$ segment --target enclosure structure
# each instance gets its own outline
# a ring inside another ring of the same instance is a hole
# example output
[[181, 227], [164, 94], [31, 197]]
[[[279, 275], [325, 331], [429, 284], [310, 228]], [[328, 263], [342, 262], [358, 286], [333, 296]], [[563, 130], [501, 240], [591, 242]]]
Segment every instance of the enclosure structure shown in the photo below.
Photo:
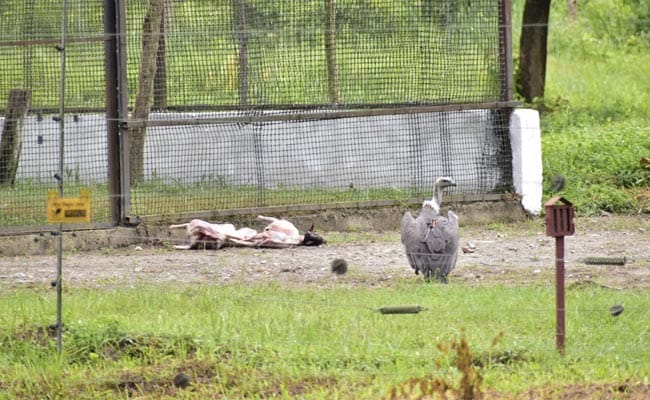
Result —
[[[445, 1], [335, 0], [237, 0], [222, 2], [155, 0], [132, 2], [121, 0], [69, 0], [64, 10], [60, 1], [7, 1], [0, 6], [0, 55], [5, 61], [0, 72], [0, 112], [6, 113], [8, 92], [16, 87], [30, 90], [31, 106], [23, 124], [23, 145], [14, 182], [1, 191], [0, 226], [37, 226], [45, 224], [44, 204], [59, 162], [56, 111], [60, 104], [60, 80], [65, 79], [64, 179], [66, 190], [91, 189], [93, 223], [111, 225], [138, 221], [143, 218], [254, 213], [259, 209], [291, 210], [384, 205], [431, 196], [433, 182], [440, 175], [452, 176], [458, 185], [452, 193], [458, 199], [498, 199], [513, 189], [512, 158], [509, 135], [512, 100], [510, 0]], [[63, 51], [55, 49], [64, 34], [67, 44]], [[65, 54], [65, 74], [61, 74], [61, 53]], [[60, 28], [66, 15], [65, 32]]]

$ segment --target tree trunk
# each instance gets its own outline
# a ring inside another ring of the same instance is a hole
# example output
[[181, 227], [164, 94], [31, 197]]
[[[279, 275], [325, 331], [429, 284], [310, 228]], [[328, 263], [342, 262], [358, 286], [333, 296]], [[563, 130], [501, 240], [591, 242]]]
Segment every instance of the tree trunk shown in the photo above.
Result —
[[547, 42], [549, 17], [551, 0], [526, 0], [524, 10], [521, 39], [520, 42], [519, 69], [517, 89], [526, 102], [531, 102], [536, 98], [541, 98], [544, 96], [547, 50]]
[[[139, 81], [135, 104], [132, 119], [138, 121], [147, 121], [149, 116], [156, 68], [156, 57], [160, 40], [161, 27], [164, 5], [164, 0], [149, 0], [148, 10], [143, 24], [142, 49], [140, 62]], [[129, 129], [130, 141], [131, 186], [144, 179], [144, 148], [146, 133], [146, 125]]]
[[20, 154], [22, 149], [24, 120], [30, 105], [31, 93], [29, 89], [12, 89], [9, 93], [9, 98], [0, 143], [0, 185], [14, 185], [19, 162]]

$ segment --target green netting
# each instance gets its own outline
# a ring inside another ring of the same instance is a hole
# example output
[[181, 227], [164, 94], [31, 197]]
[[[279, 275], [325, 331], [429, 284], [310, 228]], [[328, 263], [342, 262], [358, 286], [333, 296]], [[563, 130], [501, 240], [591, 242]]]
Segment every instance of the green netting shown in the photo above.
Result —
[[[94, 223], [109, 219], [107, 134], [106, 95], [117, 83], [107, 83], [105, 43], [117, 38], [126, 44], [126, 54], [108, 54], [108, 58], [127, 56], [125, 75], [129, 114], [117, 117], [126, 137], [140, 83], [143, 42], [157, 40], [156, 70], [143, 154], [143, 177], [129, 192], [116, 195], [130, 200], [129, 215], [160, 215], [281, 205], [326, 204], [340, 201], [397, 200], [428, 195], [433, 181], [438, 175], [452, 175], [458, 182], [457, 193], [502, 193], [511, 187], [507, 110], [493, 104], [507, 99], [508, 59], [500, 0], [457, 1], [327, 0], [242, 0], [220, 1], [194, 0], [125, 1], [125, 37], [104, 34], [104, 0], [71, 0], [67, 3], [65, 98], [65, 189], [74, 196], [80, 187], [92, 188]], [[61, 42], [63, 8], [61, 1], [1, 1], [0, 7], [0, 115], [7, 113], [9, 91], [23, 87], [31, 92], [31, 104], [25, 120], [19, 166], [13, 184], [4, 185], [0, 195], [0, 226], [45, 224], [44, 204], [47, 190], [56, 186], [53, 176], [58, 171], [59, 125], [56, 121], [61, 87], [61, 52], [55, 48]], [[162, 3], [161, 30], [143, 35], [149, 4]], [[440, 105], [463, 105], [440, 113], [431, 108]]]

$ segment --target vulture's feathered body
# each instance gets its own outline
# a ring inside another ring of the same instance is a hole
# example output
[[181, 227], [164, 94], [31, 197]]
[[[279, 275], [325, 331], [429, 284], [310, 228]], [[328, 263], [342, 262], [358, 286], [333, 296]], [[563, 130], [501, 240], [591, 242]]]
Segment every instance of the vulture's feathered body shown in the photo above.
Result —
[[415, 218], [407, 211], [403, 216], [401, 222], [401, 239], [405, 249], [409, 263], [414, 270], [416, 274], [422, 273], [426, 280], [434, 279], [446, 283], [448, 274], [453, 270], [457, 258], [459, 239], [459, 228], [457, 215], [449, 210], [446, 217], [439, 214], [443, 188], [456, 185], [452, 178], [443, 177], [436, 180], [434, 187], [434, 195], [431, 201], [424, 201], [420, 214]]

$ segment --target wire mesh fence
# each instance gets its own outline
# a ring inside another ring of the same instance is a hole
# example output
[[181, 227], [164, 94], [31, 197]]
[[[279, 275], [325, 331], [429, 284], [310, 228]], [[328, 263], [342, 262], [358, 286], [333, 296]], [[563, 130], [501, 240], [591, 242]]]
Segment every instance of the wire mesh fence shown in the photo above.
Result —
[[[272, 2], [253, 0], [235, 0], [215, 3], [192, 1], [159, 1], [162, 28], [159, 34], [157, 57], [159, 78], [154, 85], [154, 99], [159, 99], [160, 108], [267, 106], [274, 107], [291, 107], [338, 104], [351, 105], [461, 103], [499, 100], [504, 70], [500, 37], [500, 1], [490, 0], [474, 2], [452, 1], [435, 2], [426, 0], [412, 2], [370, 1], [301, 1], [287, 0]], [[127, 3], [127, 22], [129, 63], [129, 88], [132, 94], [137, 85], [143, 37], [142, 20], [147, 11], [144, 2]]]
[[[510, 89], [508, 0], [461, 1], [279, 1], [237, 0], [222, 2], [155, 0], [134, 2], [70, 0], [65, 10], [60, 2], [3, 2], [0, 14], [0, 56], [6, 61], [0, 69], [0, 112], [8, 113], [8, 93], [15, 88], [28, 88], [32, 99], [23, 123], [22, 150], [14, 180], [2, 192], [1, 224], [9, 227], [46, 224], [43, 204], [57, 172], [60, 127], [56, 120], [63, 77], [65, 85], [64, 166], [65, 192], [75, 194], [80, 187], [91, 187], [93, 222], [119, 222], [130, 216], [170, 216], [204, 211], [277, 206], [322, 205], [345, 201], [401, 200], [429, 195], [435, 177], [450, 174], [459, 183], [454, 192], [464, 194], [505, 193], [512, 185], [508, 132]], [[112, 94], [119, 97], [118, 113], [105, 115]], [[119, 130], [119, 142], [113, 150], [109, 125], [114, 122]], [[117, 23], [109, 30], [111, 13], [117, 13]], [[65, 52], [55, 49], [65, 34]], [[65, 56], [65, 76], [61, 77], [61, 56]], [[119, 206], [120, 221], [111, 220]], [[61, 27], [64, 14], [67, 20], [65, 33]], [[116, 168], [108, 160], [121, 159]], [[115, 72], [117, 81], [106, 78]]]
[[[178, 202], [192, 205], [196, 210], [257, 207], [261, 206], [406, 199], [416, 194], [431, 196], [435, 179], [439, 176], [453, 176], [466, 193], [483, 193], [504, 191], [511, 180], [510, 170], [505, 167], [509, 162], [509, 150], [507, 114], [482, 110], [459, 112], [394, 115], [312, 120], [298, 120], [244, 124], [232, 123], [197, 125], [153, 126], [149, 128], [145, 162], [146, 179], [131, 192], [134, 213], [142, 216], [147, 209], [154, 214], [174, 214], [173, 203], [164, 194], [171, 190], [170, 196], [179, 196]], [[463, 149], [464, 155], [460, 159], [454, 149]], [[431, 130], [439, 131], [440, 135], [431, 135]]]
[[[3, 1], [0, 7], [0, 57], [3, 61], [0, 71], [0, 119], [3, 124], [3, 143], [15, 142], [17, 167], [8, 181], [0, 182], [2, 203], [0, 210], [0, 226], [20, 226], [41, 225], [45, 224], [47, 192], [58, 185], [53, 175], [61, 172], [66, 183], [66, 195], [77, 195], [80, 187], [90, 187], [95, 211], [93, 221], [107, 221], [106, 153], [86, 151], [90, 149], [105, 149], [105, 119], [91, 118], [84, 114], [90, 111], [101, 112], [105, 107], [102, 6], [102, 0], [68, 2], [65, 53], [65, 163], [63, 171], [59, 171], [59, 150], [61, 142], [59, 115], [62, 73], [61, 49], [63, 1]], [[8, 128], [14, 122], [7, 112], [12, 106], [9, 102], [9, 92], [18, 89], [26, 89], [29, 94], [27, 115], [17, 117], [22, 128], [13, 134]], [[4, 146], [0, 158], [5, 162], [14, 155]], [[100, 176], [101, 180], [89, 180], [90, 176]]]

